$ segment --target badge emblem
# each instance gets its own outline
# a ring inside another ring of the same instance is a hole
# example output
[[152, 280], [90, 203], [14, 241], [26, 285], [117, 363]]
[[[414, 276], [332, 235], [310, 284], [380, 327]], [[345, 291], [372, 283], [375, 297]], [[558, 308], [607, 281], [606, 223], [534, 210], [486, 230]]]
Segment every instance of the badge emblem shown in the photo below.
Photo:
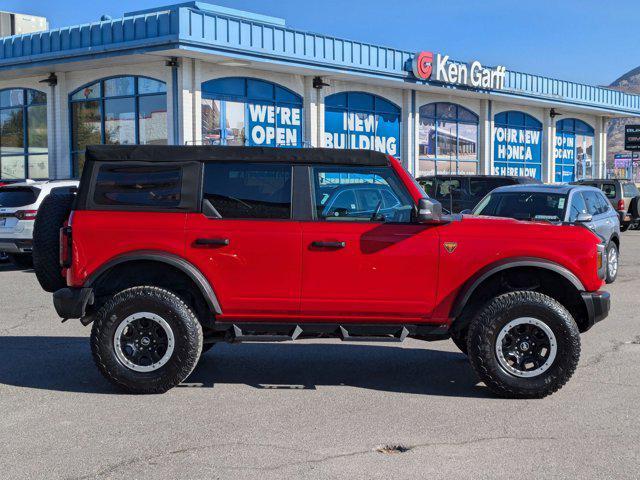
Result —
[[444, 242], [444, 245], [443, 243], [445, 250], [449, 253], [453, 253], [457, 247], [457, 242]]

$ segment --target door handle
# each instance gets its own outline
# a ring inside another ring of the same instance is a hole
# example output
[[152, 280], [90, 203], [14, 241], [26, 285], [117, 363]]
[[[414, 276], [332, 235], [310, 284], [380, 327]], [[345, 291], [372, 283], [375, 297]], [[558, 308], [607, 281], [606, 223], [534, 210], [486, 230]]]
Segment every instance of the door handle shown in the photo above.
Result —
[[346, 247], [346, 242], [342, 241], [313, 241], [311, 244], [312, 247], [323, 248], [337, 248], [337, 249]]
[[194, 241], [194, 247], [205, 247], [222, 246], [226, 246], [230, 244], [230, 240], [227, 238], [199, 238]]

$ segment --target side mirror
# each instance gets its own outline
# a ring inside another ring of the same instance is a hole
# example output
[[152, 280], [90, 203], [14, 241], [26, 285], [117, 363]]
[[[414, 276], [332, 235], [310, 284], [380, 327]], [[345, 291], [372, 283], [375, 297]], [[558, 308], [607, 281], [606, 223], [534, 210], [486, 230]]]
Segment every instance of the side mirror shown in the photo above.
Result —
[[592, 221], [593, 219], [592, 215], [587, 213], [580, 213], [576, 218], [576, 222], [583, 223], [587, 223]]
[[428, 198], [422, 198], [418, 201], [416, 219], [418, 223], [430, 224], [439, 223], [442, 221], [442, 207], [439, 201]]

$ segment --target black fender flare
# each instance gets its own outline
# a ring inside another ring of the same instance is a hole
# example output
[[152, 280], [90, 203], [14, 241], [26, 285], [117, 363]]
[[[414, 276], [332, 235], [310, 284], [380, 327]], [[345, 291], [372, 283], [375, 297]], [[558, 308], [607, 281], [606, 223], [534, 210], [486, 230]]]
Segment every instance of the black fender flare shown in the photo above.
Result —
[[201, 271], [195, 266], [180, 256], [166, 252], [147, 250], [129, 252], [116, 256], [105, 263], [89, 275], [85, 283], [84, 287], [90, 287], [104, 274], [114, 267], [124, 263], [141, 260], [158, 262], [166, 264], [178, 269], [189, 277], [196, 285], [202, 294], [210, 309], [217, 314], [222, 314], [221, 306], [213, 289], [209, 282]]
[[532, 267], [545, 269], [560, 275], [568, 281], [580, 292], [585, 291], [585, 287], [575, 274], [563, 266], [549, 260], [532, 257], [519, 257], [517, 258], [510, 258], [501, 260], [488, 265], [476, 272], [463, 286], [458, 294], [451, 310], [450, 318], [455, 318], [459, 316], [476, 289], [488, 278], [498, 272], [513, 268], [522, 267]]

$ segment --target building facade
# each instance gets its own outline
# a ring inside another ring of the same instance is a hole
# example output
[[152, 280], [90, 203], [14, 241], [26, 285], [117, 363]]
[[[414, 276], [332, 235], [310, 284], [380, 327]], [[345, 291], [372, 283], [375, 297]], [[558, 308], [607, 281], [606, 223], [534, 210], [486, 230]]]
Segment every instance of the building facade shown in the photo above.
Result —
[[605, 175], [607, 118], [640, 115], [640, 97], [609, 89], [485, 66], [478, 61], [463, 63], [432, 51], [411, 52], [294, 30], [282, 19], [195, 2], [124, 14], [123, 18], [0, 39], [0, 179], [77, 177], [82, 169], [86, 144], [149, 144], [290, 146], [375, 149], [398, 157], [414, 176], [448, 172], [531, 176], [550, 183]]

